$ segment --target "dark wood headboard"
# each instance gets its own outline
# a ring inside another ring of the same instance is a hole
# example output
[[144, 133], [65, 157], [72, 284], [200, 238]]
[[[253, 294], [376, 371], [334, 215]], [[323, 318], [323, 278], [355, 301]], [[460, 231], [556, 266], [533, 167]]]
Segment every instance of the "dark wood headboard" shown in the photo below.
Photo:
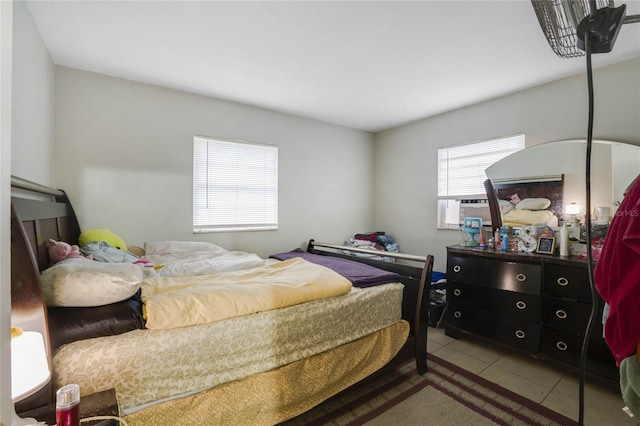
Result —
[[[47, 244], [49, 238], [76, 244], [80, 233], [80, 229], [76, 216], [64, 191], [53, 189], [12, 176], [12, 189], [25, 192], [25, 197], [13, 196], [11, 202], [11, 321], [12, 327], [19, 327], [26, 331], [37, 331], [43, 335], [49, 363], [51, 369], [51, 351], [49, 343], [49, 335], [46, 303], [44, 299], [40, 277], [40, 273], [50, 265]], [[34, 395], [16, 404], [17, 412], [52, 403], [53, 399], [53, 391], [50, 384]], [[38, 198], [24, 198], [28, 196]]]
[[552, 211], [560, 220], [564, 215], [564, 205], [563, 201], [564, 185], [564, 174], [557, 176], [505, 181], [494, 181], [493, 185], [499, 200], [509, 200], [512, 194], [518, 194], [520, 199], [531, 198], [547, 198], [552, 202], [547, 210]]

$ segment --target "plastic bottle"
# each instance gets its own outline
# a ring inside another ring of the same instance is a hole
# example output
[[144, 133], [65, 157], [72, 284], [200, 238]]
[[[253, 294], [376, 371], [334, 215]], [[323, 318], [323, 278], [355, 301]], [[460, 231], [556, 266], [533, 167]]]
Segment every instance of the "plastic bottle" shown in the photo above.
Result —
[[481, 248], [487, 248], [487, 244], [484, 230], [481, 227], [479, 234], [479, 243], [478, 247]]
[[569, 254], [568, 244], [569, 242], [569, 231], [567, 227], [566, 228], [566, 223], [563, 223], [563, 224], [560, 230], [560, 256], [568, 256]]
[[498, 228], [496, 228], [494, 232], [494, 247], [496, 250], [500, 248], [501, 248], [501, 240], [500, 229]]
[[509, 236], [508, 238], [509, 231], [509, 227], [507, 226], [503, 226], [500, 230], [502, 246], [502, 251], [506, 252], [507, 250], [508, 252], [508, 242]]
[[79, 426], [80, 424], [79, 406], [80, 400], [80, 389], [78, 384], [69, 384], [60, 388], [56, 393], [56, 422], [57, 426]]

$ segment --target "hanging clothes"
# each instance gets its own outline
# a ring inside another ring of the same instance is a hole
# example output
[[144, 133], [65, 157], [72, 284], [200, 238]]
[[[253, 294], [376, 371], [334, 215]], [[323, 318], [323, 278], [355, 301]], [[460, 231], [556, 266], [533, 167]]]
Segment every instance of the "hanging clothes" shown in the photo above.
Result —
[[635, 179], [623, 199], [612, 221], [594, 272], [595, 285], [603, 300], [609, 305], [609, 309], [604, 328], [605, 339], [615, 358], [618, 367], [623, 359], [635, 353], [637, 345], [640, 341], [640, 176]]

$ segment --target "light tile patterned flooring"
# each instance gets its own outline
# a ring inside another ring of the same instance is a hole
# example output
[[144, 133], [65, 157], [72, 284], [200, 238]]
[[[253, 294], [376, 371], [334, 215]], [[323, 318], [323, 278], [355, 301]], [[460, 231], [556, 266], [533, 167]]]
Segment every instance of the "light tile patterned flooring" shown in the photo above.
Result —
[[[564, 369], [558, 365], [552, 364], [497, 346], [465, 336], [457, 340], [445, 335], [443, 328], [428, 328], [428, 352], [433, 353], [439, 357], [474, 373], [486, 379], [577, 421], [579, 406], [578, 400], [579, 392], [579, 380], [577, 372]], [[588, 426], [640, 425], [639, 421], [626, 415], [622, 410], [625, 404], [615, 383], [601, 383], [586, 377], [584, 423]]]

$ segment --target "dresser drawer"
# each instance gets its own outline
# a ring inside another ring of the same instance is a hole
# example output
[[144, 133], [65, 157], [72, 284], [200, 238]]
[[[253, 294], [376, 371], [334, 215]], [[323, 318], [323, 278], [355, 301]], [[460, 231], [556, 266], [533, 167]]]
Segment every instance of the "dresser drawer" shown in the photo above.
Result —
[[[591, 312], [591, 304], [578, 302], [568, 299], [564, 299], [543, 295], [542, 311], [543, 323], [548, 326], [557, 330], [578, 335], [583, 335], [585, 331]], [[599, 307], [594, 322], [592, 336], [602, 336], [602, 307]]]
[[502, 316], [495, 316], [469, 308], [452, 304], [448, 304], [447, 309], [447, 324], [454, 326], [472, 333], [480, 335], [522, 350], [532, 354], [540, 352], [540, 343], [542, 326], [538, 323], [521, 321], [510, 319], [506, 319]]
[[508, 291], [532, 294], [541, 294], [541, 265], [494, 260], [481, 257], [470, 257], [449, 255], [447, 262], [447, 279], [462, 283], [471, 284]]
[[542, 353], [556, 359], [577, 367], [579, 364], [582, 341], [581, 337], [577, 335], [562, 332], [545, 326], [543, 329], [543, 333], [541, 345], [541, 349]]
[[496, 319], [499, 321], [494, 331], [494, 338], [509, 345], [523, 350], [531, 354], [536, 354], [540, 352], [540, 345], [542, 329], [542, 324], [530, 322], [525, 323], [514, 321], [501, 322], [501, 319]]
[[[574, 366], [579, 368], [582, 345], [582, 338], [579, 336], [544, 327], [542, 333], [541, 352], [546, 355], [552, 358]], [[587, 360], [587, 370], [603, 376], [617, 380], [618, 374], [613, 356], [603, 339], [593, 334], [589, 344]]]
[[446, 322], [471, 333], [477, 334], [482, 336], [489, 337], [490, 327], [490, 323], [493, 323], [493, 316], [485, 312], [483, 312], [464, 306], [457, 305], [449, 302], [447, 303], [446, 318]]
[[492, 289], [493, 288], [481, 287], [451, 281], [447, 283], [447, 301], [453, 304], [470, 308], [497, 316], [521, 321], [542, 322], [541, 307], [541, 297], [537, 295]]
[[591, 303], [591, 293], [589, 283], [588, 270], [584, 268], [556, 265], [554, 264], [546, 264], [544, 268], [544, 292], [550, 295], [572, 299], [587, 303]]
[[608, 378], [618, 381], [619, 379], [619, 371], [617, 367], [612, 353], [603, 338], [596, 339], [593, 335], [588, 350], [587, 370]]

